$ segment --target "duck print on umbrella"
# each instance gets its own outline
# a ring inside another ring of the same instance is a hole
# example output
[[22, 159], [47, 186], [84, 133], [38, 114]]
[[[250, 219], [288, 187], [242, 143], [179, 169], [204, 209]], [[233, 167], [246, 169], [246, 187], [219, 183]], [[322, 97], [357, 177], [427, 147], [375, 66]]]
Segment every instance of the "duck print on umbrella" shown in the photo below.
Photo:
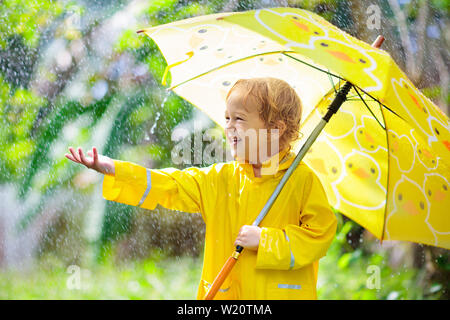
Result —
[[[321, 180], [326, 180], [333, 183], [341, 177], [343, 170], [343, 159], [336, 147], [325, 137], [320, 137], [309, 150], [303, 161], [311, 167]], [[336, 189], [334, 191], [330, 184], [323, 184], [329, 201], [334, 208], [338, 202]]]
[[415, 168], [421, 165], [427, 170], [433, 170], [437, 169], [440, 161], [431, 148], [429, 147], [427, 142], [422, 138], [424, 138], [417, 130], [411, 129], [411, 137], [415, 144], [415, 155], [416, 159]]
[[[443, 208], [428, 198], [428, 191], [424, 185], [427, 175], [436, 174], [448, 182], [450, 169], [450, 128], [448, 118], [412, 84], [388, 53], [359, 40], [338, 29], [316, 14], [296, 8], [270, 8], [244, 12], [215, 14], [154, 27], [142, 31], [154, 39], [166, 59], [172, 78], [170, 89], [201, 109], [219, 124], [224, 114], [226, 94], [237, 79], [267, 76], [277, 77], [296, 87], [303, 104], [302, 133], [304, 137], [298, 145], [308, 137], [321, 115], [321, 104], [327, 105], [346, 81], [353, 84], [347, 100], [321, 133], [304, 160], [318, 174], [324, 185], [331, 203], [340, 211], [369, 230], [379, 239], [394, 240], [400, 239], [448, 247], [444, 230], [437, 228], [435, 233], [426, 224], [428, 220], [417, 220], [429, 231], [427, 240], [424, 233], [418, 238], [413, 230], [422, 230], [423, 226], [414, 226], [415, 220], [406, 220], [402, 223], [413, 222], [409, 234], [402, 233], [399, 239], [392, 228], [399, 217], [398, 195], [394, 194], [394, 187], [419, 188], [425, 200], [414, 205], [418, 211], [427, 210], [437, 215], [446, 216]], [[391, 217], [390, 230], [386, 225], [386, 217]], [[281, 62], [278, 56], [287, 58]]]
[[430, 210], [430, 203], [421, 187], [414, 181], [405, 176], [404, 176], [395, 184], [393, 195], [395, 196], [394, 200], [394, 209], [388, 216], [386, 220], [386, 227], [385, 232], [388, 238], [394, 233], [398, 239], [404, 235], [405, 240], [411, 232], [414, 232], [418, 238], [424, 240], [436, 237], [432, 230], [432, 226], [427, 220]]
[[438, 239], [438, 243], [442, 243], [446, 246], [450, 245], [450, 220], [448, 216], [436, 214], [435, 213], [450, 210], [450, 186], [449, 181], [439, 174], [425, 174], [424, 191], [430, 203], [430, 215], [427, 220], [431, 226], [433, 231]]
[[295, 13], [289, 12], [281, 13], [270, 10], [265, 10], [256, 15], [257, 20], [268, 29], [271, 33], [287, 43], [295, 41], [295, 45], [312, 48], [311, 42], [318, 38], [323, 38], [328, 35], [328, 31], [308, 13], [306, 12]]
[[379, 151], [381, 149], [386, 151], [386, 141], [385, 132], [374, 118], [370, 116], [363, 115], [361, 118], [362, 124], [356, 127], [355, 134], [355, 138], [361, 150], [365, 152], [372, 153]]
[[[316, 39], [313, 43], [313, 49], [306, 48], [305, 51], [309, 50], [313, 50], [319, 61], [335, 62], [335, 66], [334, 70], [338, 73], [341, 68], [347, 70], [353, 68], [363, 68], [362, 70], [365, 74], [365, 85], [360, 88], [367, 92], [378, 90], [382, 88], [381, 82], [373, 72], [377, 67], [375, 60], [361, 48], [357, 48], [341, 40], [333, 39]], [[291, 47], [295, 47], [293, 44]]]
[[390, 156], [396, 160], [398, 169], [403, 172], [408, 172], [412, 170], [414, 165], [414, 154], [415, 152], [413, 144], [410, 137], [407, 135], [399, 135], [393, 130], [389, 128], [388, 133], [390, 141], [389, 145], [390, 147]]
[[[348, 108], [348, 105], [343, 105], [341, 108], [339, 113], [336, 113], [330, 121], [328, 126], [324, 128], [323, 134], [331, 140], [343, 139], [352, 134], [357, 124], [356, 116], [355, 116], [353, 108]], [[317, 118], [322, 117], [326, 114], [329, 105], [333, 99], [334, 91], [332, 91], [317, 105], [316, 109], [318, 114], [315, 115]]]
[[434, 139], [432, 139], [431, 144], [431, 149], [435, 150], [444, 157], [450, 161], [450, 123], [445, 124], [441, 122], [436, 119], [432, 118], [430, 121], [430, 125], [432, 129], [434, 135]]
[[419, 131], [426, 136], [428, 140], [432, 138], [433, 134], [429, 124], [428, 119], [430, 117], [430, 113], [427, 106], [423, 103], [421, 99], [410, 83], [404, 79], [400, 79], [400, 81], [393, 79], [392, 82], [392, 87], [398, 100], [399, 105], [402, 108], [398, 108], [399, 114], [402, 118], [406, 120], [413, 125], [415, 129]]
[[[345, 157], [344, 175], [340, 180], [336, 182], [336, 186], [342, 199], [342, 201], [352, 206], [363, 209], [372, 210], [383, 208], [385, 203], [386, 194], [386, 190], [384, 186], [380, 168], [378, 163], [373, 158], [367, 154], [359, 151], [354, 151]], [[363, 196], [356, 198], [351, 194], [358, 190], [358, 193], [365, 196]], [[348, 188], [347, 185], [353, 185], [352, 189]], [[351, 198], [352, 201], [346, 200]]]

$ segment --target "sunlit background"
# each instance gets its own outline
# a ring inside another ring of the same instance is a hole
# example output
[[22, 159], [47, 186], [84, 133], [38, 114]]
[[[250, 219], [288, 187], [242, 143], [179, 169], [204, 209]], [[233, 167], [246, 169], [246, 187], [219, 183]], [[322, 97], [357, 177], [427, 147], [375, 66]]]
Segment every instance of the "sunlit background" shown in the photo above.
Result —
[[[89, 148], [95, 144], [101, 153], [113, 158], [131, 161], [151, 168], [186, 167], [172, 163], [171, 152], [175, 143], [170, 137], [177, 128], [187, 128], [191, 135], [216, 126], [211, 120], [180, 97], [166, 91], [161, 82], [166, 63], [152, 40], [135, 32], [139, 29], [190, 17], [221, 12], [242, 11], [265, 7], [291, 6], [311, 10], [352, 35], [371, 44], [379, 33], [387, 38], [382, 47], [389, 52], [417, 87], [449, 116], [450, 0], [397, 0], [221, 1], [183, 1], [167, 0], [125, 1], [99, 0], [93, 1], [3, 0], [0, 6], [0, 299], [195, 299], [201, 270], [204, 233], [204, 225], [200, 215], [171, 211], [159, 207], [150, 211], [107, 201], [102, 198], [102, 175], [72, 163], [64, 157], [68, 146]], [[339, 222], [337, 235], [327, 255], [320, 263], [318, 291], [320, 299], [449, 299], [450, 267], [448, 250], [403, 242], [380, 242], [358, 225], [336, 212]], [[372, 21], [374, 9], [371, 4], [380, 10], [379, 26]], [[380, 271], [379, 284], [371, 276]], [[194, 121], [202, 126], [192, 127]]]

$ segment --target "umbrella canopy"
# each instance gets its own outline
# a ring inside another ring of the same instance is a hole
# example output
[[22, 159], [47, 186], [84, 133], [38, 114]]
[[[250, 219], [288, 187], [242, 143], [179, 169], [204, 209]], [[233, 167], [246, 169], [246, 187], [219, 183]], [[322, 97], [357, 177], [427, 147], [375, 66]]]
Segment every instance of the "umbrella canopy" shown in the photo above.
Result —
[[303, 117], [301, 129], [304, 139], [300, 139], [294, 147], [299, 149], [322, 116], [342, 84], [347, 80], [354, 85], [347, 100], [321, 133], [303, 161], [309, 165], [321, 179], [332, 206], [367, 229], [379, 239], [413, 241], [450, 249], [450, 123], [448, 117], [416, 88], [387, 53], [355, 38], [340, 30], [316, 14], [297, 8], [272, 8], [235, 13], [222, 13], [192, 18], [138, 31], [146, 34], [155, 41], [168, 64], [163, 81], [164, 85], [169, 71], [171, 75], [170, 89], [206, 113], [220, 126], [225, 127], [225, 96], [237, 79], [270, 76], [285, 80], [296, 90], [303, 103]]

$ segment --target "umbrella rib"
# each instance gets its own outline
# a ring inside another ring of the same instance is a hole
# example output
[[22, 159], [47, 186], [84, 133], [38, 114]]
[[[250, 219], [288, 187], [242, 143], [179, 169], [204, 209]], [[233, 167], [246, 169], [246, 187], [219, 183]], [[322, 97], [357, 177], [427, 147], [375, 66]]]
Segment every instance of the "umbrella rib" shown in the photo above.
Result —
[[337, 94], [337, 90], [336, 90], [334, 82], [330, 74], [331, 73], [327, 73], [329, 79], [331, 83], [334, 90], [335, 94]]
[[[296, 53], [296, 51], [288, 51], [285, 50], [281, 51], [276, 51], [261, 53], [249, 56], [236, 60], [214, 68], [193, 77], [175, 85], [165, 89], [167, 91], [172, 90], [177, 87], [190, 81], [217, 70], [233, 64], [242, 61], [255, 57], [265, 55], [280, 53], [299, 62], [311, 67], [319, 71], [326, 73], [330, 78], [334, 91], [337, 92], [333, 81], [332, 80], [331, 76], [335, 77], [342, 81], [346, 81], [345, 79], [331, 72], [322, 69], [299, 59], [286, 53]], [[363, 89], [359, 88], [360, 90], [371, 98], [376, 101], [385, 108], [403, 120], [405, 120], [394, 111], [366, 92]], [[362, 99], [358, 91], [358, 94], [365, 104], [364, 98]], [[340, 87], [340, 81], [339, 82], [339, 89]], [[354, 86], [354, 87], [356, 91], [356, 86]], [[379, 120], [375, 117], [379, 123]], [[380, 124], [384, 128], [384, 127]]]
[[390, 108], [386, 106], [386, 105], [382, 103], [377, 99], [362, 89], [358, 87], [359, 89], [360, 90], [371, 98], [375, 101], [376, 101], [382, 106], [386, 109], [388, 110], [404, 121], [407, 122], [406, 120]]
[[385, 130], [386, 130], [386, 127], [381, 124], [381, 123], [375, 115], [371, 109], [367, 104], [365, 100], [364, 100], [356, 87], [354, 87], [355, 90], [357, 94], [360, 98], [366, 107], [372, 115], [376, 120], [381, 127]]
[[[388, 207], [388, 205], [390, 202], [390, 192], [389, 187], [390, 167], [389, 163], [390, 163], [391, 152], [387, 152], [387, 163], [388, 163], [387, 167], [387, 171], [386, 192], [386, 203], [383, 215], [383, 223], [381, 235], [381, 243], [383, 242], [385, 230], [386, 223], [386, 219]], [[384, 113], [381, 108], [381, 104], [378, 100], [378, 102], [380, 106], [381, 112], [383, 119], [383, 121], [386, 125], [386, 118]], [[389, 147], [389, 138], [388, 134], [385, 134], [386, 142], [386, 146]]]
[[[358, 98], [349, 98], [351, 99], [346, 99], [346, 101], [362, 101]], [[368, 101], [374, 101], [378, 102], [378, 101], [370, 99], [371, 100], [365, 100]], [[381, 105], [380, 106], [381, 108]]]
[[285, 53], [286, 52], [292, 52], [297, 53], [294, 51], [282, 51], [281, 53], [286, 56], [291, 58], [295, 60], [311, 67], [322, 72], [327, 73], [327, 74], [335, 77], [341, 80], [346, 81], [345, 79], [328, 71], [326, 71], [320, 68], [303, 61], [290, 55]]
[[[353, 96], [349, 96], [348, 95], [347, 100], [349, 100], [353, 98], [358, 98], [358, 95], [351, 95]], [[367, 99], [366, 101], [374, 101], [378, 102], [378, 100], [370, 99], [371, 100]], [[355, 99], [358, 100], [360, 99]]]
[[[328, 71], [326, 71], [317, 67], [307, 63], [299, 59], [282, 52], [282, 54], [291, 58], [297, 61], [307, 65], [317, 70], [321, 71], [337, 78], [341, 80], [346, 81], [345, 79]], [[382, 103], [377, 99], [363, 90], [364, 89], [359, 88], [360, 90], [371, 98], [375, 101], [376, 101], [385, 108], [403, 120], [405, 120], [403, 118], [390, 108], [386, 106], [386, 105]], [[336, 89], [333, 85], [334, 90], [336, 90]], [[355, 84], [354, 87], [356, 88]]]
[[274, 51], [256, 54], [255, 55], [247, 56], [243, 58], [235, 60], [230, 62], [211, 69], [195, 76], [189, 79], [183, 81], [175, 85], [168, 88], [166, 88], [166, 91], [172, 90], [177, 87], [181, 85], [205, 75], [212, 72], [228, 66], [233, 64], [239, 62], [252, 58], [259, 56], [273, 54], [280, 53], [284, 54], [284, 52], [296, 52], [294, 51], [289, 51], [283, 50], [281, 51]]

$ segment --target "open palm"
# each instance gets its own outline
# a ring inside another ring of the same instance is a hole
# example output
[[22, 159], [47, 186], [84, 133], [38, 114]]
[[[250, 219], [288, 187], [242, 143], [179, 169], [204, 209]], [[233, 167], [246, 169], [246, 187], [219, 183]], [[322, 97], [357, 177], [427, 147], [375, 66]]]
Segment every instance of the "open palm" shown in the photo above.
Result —
[[97, 171], [103, 174], [109, 174], [114, 175], [115, 173], [113, 160], [107, 156], [99, 155], [95, 147], [92, 148], [92, 151], [88, 151], [87, 158], [84, 154], [80, 146], [77, 153], [73, 147], [69, 147], [70, 154], [68, 153], [65, 154], [65, 157], [72, 161], [85, 165], [86, 167]]

